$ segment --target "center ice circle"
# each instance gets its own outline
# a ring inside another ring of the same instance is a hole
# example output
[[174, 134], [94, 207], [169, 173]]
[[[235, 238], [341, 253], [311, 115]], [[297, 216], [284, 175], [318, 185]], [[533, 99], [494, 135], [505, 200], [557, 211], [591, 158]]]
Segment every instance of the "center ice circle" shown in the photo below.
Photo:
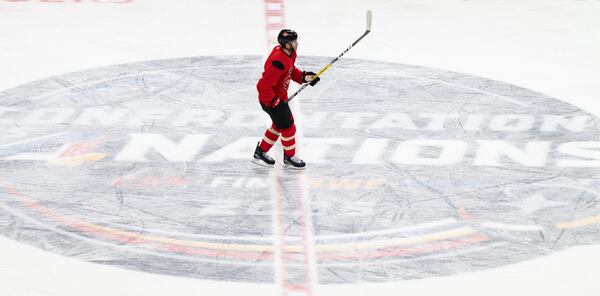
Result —
[[[317, 87], [306, 89], [291, 105], [299, 128], [298, 155], [308, 163], [308, 170], [298, 172], [281, 169], [281, 145], [276, 145], [271, 152], [278, 162], [275, 168], [267, 169], [250, 164], [251, 153], [270, 122], [259, 106], [255, 86], [261, 72], [262, 58], [251, 56], [170, 59], [112, 66], [52, 77], [0, 93], [0, 125], [4, 133], [0, 140], [0, 232], [7, 237], [70, 257], [149, 272], [228, 281], [273, 282], [283, 261], [290, 275], [314, 272], [322, 284], [423, 278], [481, 270], [519, 262], [578, 245], [599, 243], [598, 167], [600, 163], [597, 117], [545, 95], [501, 82], [435, 69], [367, 60], [345, 59], [325, 74]], [[328, 63], [328, 58], [300, 57], [298, 67], [313, 70]]]

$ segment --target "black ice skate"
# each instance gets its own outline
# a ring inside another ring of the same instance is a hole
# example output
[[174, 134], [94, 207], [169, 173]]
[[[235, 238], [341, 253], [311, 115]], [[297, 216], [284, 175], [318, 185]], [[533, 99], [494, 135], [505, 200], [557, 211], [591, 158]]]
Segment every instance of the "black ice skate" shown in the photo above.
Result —
[[291, 156], [291, 157], [284, 155], [284, 165], [287, 167], [294, 169], [304, 169], [306, 165], [306, 163], [302, 160], [295, 156]]
[[275, 160], [271, 157], [265, 152], [257, 145], [257, 146], [254, 153], [254, 158], [253, 162], [260, 165], [267, 166], [272, 166], [275, 164]]

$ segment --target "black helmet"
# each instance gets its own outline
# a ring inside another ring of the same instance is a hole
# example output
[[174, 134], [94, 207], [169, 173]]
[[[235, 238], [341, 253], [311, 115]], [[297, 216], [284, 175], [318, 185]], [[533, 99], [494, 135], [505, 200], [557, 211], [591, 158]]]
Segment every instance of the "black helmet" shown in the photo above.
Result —
[[285, 47], [285, 43], [286, 44], [295, 40], [297, 40], [298, 36], [298, 35], [295, 31], [288, 29], [282, 29], [278, 35], [278, 42], [281, 46]]

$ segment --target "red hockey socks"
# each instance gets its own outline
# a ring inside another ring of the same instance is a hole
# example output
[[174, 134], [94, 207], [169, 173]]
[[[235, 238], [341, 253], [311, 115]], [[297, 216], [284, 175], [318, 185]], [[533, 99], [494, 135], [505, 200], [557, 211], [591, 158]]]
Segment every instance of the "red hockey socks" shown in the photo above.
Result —
[[295, 155], [295, 148], [296, 144], [295, 139], [296, 128], [294, 124], [291, 127], [280, 131], [282, 136], [281, 141], [283, 146], [284, 152], [285, 155], [290, 157]]
[[281, 133], [273, 124], [272, 126], [267, 129], [263, 138], [259, 146], [262, 151], [267, 152], [270, 150], [270, 149], [277, 141]]

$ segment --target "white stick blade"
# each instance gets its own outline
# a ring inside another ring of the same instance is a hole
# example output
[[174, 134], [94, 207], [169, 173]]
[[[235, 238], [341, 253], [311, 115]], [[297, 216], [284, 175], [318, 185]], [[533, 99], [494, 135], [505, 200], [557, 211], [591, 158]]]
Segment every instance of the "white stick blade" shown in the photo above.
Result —
[[372, 26], [372, 12], [373, 11], [369, 10], [367, 12], [367, 31], [370, 31]]

